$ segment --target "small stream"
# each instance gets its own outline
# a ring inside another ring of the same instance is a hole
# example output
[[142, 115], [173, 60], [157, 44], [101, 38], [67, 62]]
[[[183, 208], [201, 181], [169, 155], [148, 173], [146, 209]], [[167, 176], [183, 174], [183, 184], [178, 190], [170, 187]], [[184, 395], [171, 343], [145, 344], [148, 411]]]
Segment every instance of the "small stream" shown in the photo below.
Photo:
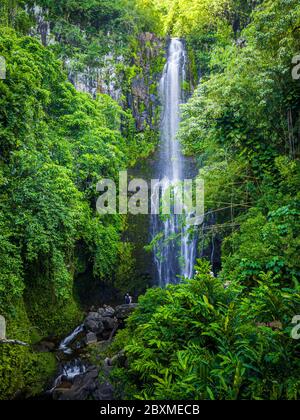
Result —
[[[123, 354], [114, 355], [112, 359], [106, 356], [106, 351], [118, 329], [124, 327], [124, 321], [135, 308], [137, 304], [129, 304], [127, 305], [120, 305], [114, 308], [106, 305], [88, 313], [83, 322], [57, 344], [55, 348], [51, 350], [55, 352], [58, 363], [58, 371], [56, 377], [45, 392], [39, 399], [68, 400], [84, 400], [88, 399], [101, 400], [113, 400], [114, 390], [109, 380], [109, 374], [114, 362], [118, 360], [124, 359]], [[86, 350], [91, 346], [96, 346], [97, 352], [97, 359], [94, 363], [89, 360], [89, 354], [94, 354]], [[99, 380], [99, 375], [101, 371], [101, 380]]]
[[84, 328], [83, 324], [74, 329], [71, 333], [61, 341], [58, 347], [57, 356], [60, 362], [59, 373], [57, 377], [54, 381], [53, 386], [49, 392], [51, 393], [57, 388], [64, 385], [72, 384], [76, 377], [85, 373], [88, 367], [87, 363], [83, 362], [80, 356], [80, 350], [82, 350], [84, 346], [83, 338]]
[[[70, 335], [63, 339], [59, 345], [59, 346], [58, 350], [62, 352], [66, 355], [70, 355], [73, 354], [74, 349], [71, 347], [70, 347], [78, 337], [84, 330], [84, 326], [83, 324], [79, 326], [75, 328], [75, 329]], [[79, 348], [80, 347], [80, 343], [78, 343]]]

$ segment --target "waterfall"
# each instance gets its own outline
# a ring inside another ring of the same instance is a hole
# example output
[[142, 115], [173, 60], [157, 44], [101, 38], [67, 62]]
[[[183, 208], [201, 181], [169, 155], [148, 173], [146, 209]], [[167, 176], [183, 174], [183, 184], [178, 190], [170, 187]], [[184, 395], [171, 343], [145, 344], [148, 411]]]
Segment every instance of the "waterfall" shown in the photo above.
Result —
[[76, 328], [76, 329], [60, 343], [59, 347], [59, 351], [60, 350], [66, 354], [72, 354], [73, 351], [71, 347], [70, 346], [79, 335], [79, 334], [83, 332], [85, 326], [81, 325], [77, 327]]
[[[188, 171], [186, 160], [183, 157], [177, 135], [180, 122], [180, 106], [184, 101], [184, 93], [183, 84], [186, 78], [187, 57], [183, 42], [178, 39], [172, 39], [169, 46], [168, 58], [160, 84], [160, 96], [162, 105], [161, 134], [159, 157], [156, 169], [156, 174], [164, 188], [174, 188], [174, 195], [176, 196], [177, 186], [185, 177]], [[168, 284], [178, 282], [178, 276], [192, 278], [194, 264], [196, 256], [196, 245], [195, 240], [190, 232], [190, 227], [181, 216], [174, 213], [174, 209], [169, 217], [163, 219], [158, 215], [152, 215], [152, 238], [154, 242], [154, 257], [159, 286], [163, 287]]]

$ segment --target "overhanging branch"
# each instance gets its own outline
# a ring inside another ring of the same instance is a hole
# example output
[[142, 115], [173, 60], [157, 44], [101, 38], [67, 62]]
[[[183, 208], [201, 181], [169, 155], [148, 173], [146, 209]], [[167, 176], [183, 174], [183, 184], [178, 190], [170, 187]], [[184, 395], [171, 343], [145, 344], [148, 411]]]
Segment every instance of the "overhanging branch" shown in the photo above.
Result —
[[26, 347], [29, 347], [29, 344], [18, 340], [11, 340], [5, 339], [1, 339], [0, 342], [0, 344], [7, 344], [14, 345], [18, 345]]

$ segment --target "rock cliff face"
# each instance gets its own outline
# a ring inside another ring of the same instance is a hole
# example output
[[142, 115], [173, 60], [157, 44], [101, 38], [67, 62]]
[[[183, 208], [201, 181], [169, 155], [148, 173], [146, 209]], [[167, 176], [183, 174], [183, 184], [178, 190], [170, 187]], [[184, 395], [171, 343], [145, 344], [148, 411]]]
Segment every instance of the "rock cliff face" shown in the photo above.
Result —
[[113, 44], [112, 47], [112, 52], [102, 57], [99, 57], [99, 64], [95, 66], [79, 66], [77, 61], [73, 59], [65, 59], [65, 66], [67, 70], [69, 79], [74, 86], [79, 91], [91, 94], [94, 98], [99, 93], [106, 94], [112, 97], [116, 101], [122, 104], [122, 85], [124, 81], [123, 74], [118, 73], [118, 68], [124, 66], [124, 57], [113, 53]]
[[55, 41], [55, 37], [51, 34], [50, 23], [48, 16], [48, 11], [37, 5], [36, 5], [31, 8], [26, 10], [33, 16], [36, 23], [31, 29], [30, 34], [31, 36], [35, 36], [39, 38], [44, 46], [52, 45]]
[[158, 38], [152, 33], [144, 33], [139, 36], [139, 46], [137, 55], [134, 61], [134, 65], [140, 70], [132, 80], [131, 88], [128, 94], [128, 104], [131, 109], [136, 120], [138, 130], [143, 131], [147, 126], [154, 130], [158, 128], [159, 118], [159, 102], [158, 87], [165, 61], [165, 40]]
[[[159, 104], [157, 92], [158, 85], [164, 65], [166, 53], [165, 48], [165, 39], [158, 38], [154, 34], [147, 32], [139, 35], [133, 47], [128, 49], [124, 54], [120, 53], [120, 47], [109, 33], [105, 36], [109, 53], [101, 55], [101, 53], [88, 63], [89, 60], [82, 60], [72, 54], [68, 56], [67, 50], [61, 55], [70, 81], [78, 91], [88, 93], [95, 97], [99, 93], [107, 94], [126, 108], [131, 109], [136, 121], [136, 129], [141, 132], [148, 128], [154, 130], [158, 128], [159, 114]], [[58, 33], [55, 27], [56, 24], [48, 10], [35, 5], [29, 12], [33, 17], [35, 24], [31, 30], [31, 35], [39, 38], [45, 46], [58, 44], [66, 46], [67, 41]], [[77, 28], [82, 32], [81, 35], [84, 39], [86, 36], [82, 28]]]
[[79, 70], [75, 60], [66, 60], [65, 63], [68, 73], [69, 79], [74, 85], [77, 90], [89, 93], [94, 97], [99, 93], [106, 94], [110, 96], [125, 108], [131, 109], [136, 122], [136, 128], [138, 132], [142, 132], [149, 128], [157, 131], [159, 123], [159, 101], [157, 93], [158, 85], [165, 62], [165, 40], [157, 37], [151, 33], [143, 33], [138, 36], [136, 51], [130, 57], [118, 54], [120, 53], [114, 50], [114, 43], [108, 39], [108, 41], [111, 45], [109, 54], [99, 58], [99, 65], [87, 66]]

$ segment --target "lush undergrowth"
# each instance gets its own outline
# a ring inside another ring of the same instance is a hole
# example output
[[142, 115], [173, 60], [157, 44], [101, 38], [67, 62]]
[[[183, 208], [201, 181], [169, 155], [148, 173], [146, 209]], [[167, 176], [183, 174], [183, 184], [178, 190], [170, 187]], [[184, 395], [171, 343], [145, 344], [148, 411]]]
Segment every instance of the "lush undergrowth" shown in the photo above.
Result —
[[299, 127], [300, 83], [292, 78], [292, 60], [300, 49], [300, 35], [297, 26], [300, 20], [300, 9], [298, 2], [277, 0], [263, 3], [249, 18], [252, 22], [238, 34], [239, 43], [230, 38], [227, 47], [216, 42], [212, 50], [210, 64], [210, 74], [204, 76], [193, 97], [184, 109], [184, 119], [181, 130], [181, 136], [186, 152], [197, 156], [202, 167], [199, 174], [206, 182], [206, 218], [212, 225], [206, 224], [204, 231], [206, 241], [223, 241], [223, 271], [229, 279], [237, 279], [250, 284], [259, 273], [270, 271], [279, 276], [282, 285], [297, 286], [300, 274], [299, 259], [299, 183], [300, 177], [299, 154]]
[[[82, 313], [74, 285], [77, 279], [87, 275], [99, 285], [102, 281], [123, 291], [137, 283], [131, 273], [134, 262], [131, 244], [121, 241], [128, 220], [122, 216], [101, 216], [96, 213], [96, 184], [100, 177], [116, 179], [120, 170], [130, 168], [140, 157], [145, 158], [153, 151], [157, 138], [155, 130], [159, 112], [156, 100], [157, 79], [164, 63], [164, 52], [158, 37], [147, 32], [185, 37], [190, 59], [190, 80], [196, 85], [201, 74], [201, 81], [183, 111], [180, 137], [186, 154], [194, 157], [201, 167], [199, 174], [205, 181], [205, 223], [197, 231], [200, 256], [211, 255], [218, 277], [211, 276], [209, 264], [201, 259], [194, 279], [166, 289], [150, 289], [140, 300], [139, 308], [130, 318], [126, 329], [119, 334], [110, 352], [125, 348], [129, 366], [114, 369], [112, 378], [120, 398], [179, 399], [299, 399], [299, 353], [298, 326], [292, 334], [294, 316], [300, 314], [299, 279], [300, 275], [299, 256], [299, 184], [300, 82], [292, 76], [293, 60], [300, 52], [300, 8], [298, 0], [155, 0], [15, 1], [3, 0], [0, 5], [0, 56], [6, 60], [6, 78], [0, 81], [0, 313], [7, 319], [7, 337], [33, 343], [50, 334], [63, 335], [80, 320]], [[0, 398], [11, 398], [20, 390], [29, 395], [39, 393], [56, 368], [54, 358], [48, 354], [34, 354], [31, 349], [0, 344]], [[110, 74], [102, 76], [102, 67], [117, 80], [114, 89], [119, 95], [119, 103], [102, 93], [111, 83]], [[78, 92], [68, 79], [79, 85], [88, 74], [84, 90], [93, 89], [93, 95]], [[50, 32], [41, 30], [41, 17], [49, 23]], [[222, 254], [222, 258], [213, 257], [216, 248]], [[103, 84], [93, 85], [102, 77]]]
[[[209, 399], [299, 399], [299, 377], [300, 369], [299, 360], [300, 342], [291, 338], [292, 318], [299, 309], [300, 295], [295, 289], [281, 288], [277, 280], [271, 275], [261, 274], [252, 290], [236, 282], [225, 288], [222, 280], [211, 276], [209, 264], [199, 260], [196, 277], [179, 285], [169, 286], [166, 290], [158, 289], [150, 289], [146, 295], [140, 298], [138, 308], [128, 321], [127, 329], [121, 332], [114, 343], [114, 349], [125, 347], [129, 368], [114, 368], [113, 379], [120, 398], [163, 399], [185, 399], [190, 400]], [[274, 328], [269, 326], [273, 322]]]
[[[10, 399], [14, 396], [18, 396], [22, 398], [42, 393], [46, 388], [51, 389], [51, 384], [57, 369], [57, 361], [53, 353], [37, 353], [33, 352], [31, 347], [24, 347], [12, 345], [1, 345], [0, 348], [0, 396], [0, 400]], [[33, 327], [32, 321], [28, 319], [27, 309], [22, 298], [14, 301], [14, 316], [8, 318], [8, 336], [17, 338], [27, 343], [34, 343], [44, 338], [45, 332], [41, 329]], [[65, 319], [61, 315], [60, 320]], [[1, 314], [3, 309], [1, 305]]]
[[[62, 61], [63, 49], [74, 55], [76, 47], [81, 60], [86, 59], [86, 54], [80, 55], [84, 47], [73, 43], [68, 32], [64, 31], [66, 38], [49, 47], [43, 46], [37, 36], [27, 36], [35, 23], [32, 15], [31, 2], [15, 2], [3, 1], [0, 6], [0, 55], [6, 61], [6, 78], [0, 82], [0, 314], [6, 318], [8, 338], [21, 340], [31, 344], [48, 335], [59, 336], [68, 332], [81, 320], [82, 312], [74, 287], [77, 277], [86, 273], [97, 283], [104, 282], [112, 287], [118, 273], [118, 265], [132, 256], [124, 254], [121, 241], [126, 222], [123, 216], [99, 216], [96, 211], [96, 185], [101, 177], [117, 179], [119, 171], [127, 169], [135, 163], [138, 157], [145, 157], [152, 151], [156, 140], [155, 130], [137, 133], [135, 121], [130, 110], [122, 107], [107, 95], [99, 94], [94, 98], [90, 95], [78, 92], [68, 80]], [[34, 354], [31, 349], [0, 345], [0, 398], [12, 397], [19, 390], [34, 394], [40, 391], [55, 369], [54, 356]], [[82, 25], [94, 33], [88, 35], [90, 41], [97, 38], [100, 45], [104, 41], [96, 27], [100, 24], [103, 37], [110, 26], [118, 28], [123, 2], [113, 5], [108, 2], [97, 1], [85, 5], [79, 14], [83, 22], [76, 22], [77, 9], [71, 14], [73, 2], [40, 2], [54, 17], [61, 13], [58, 7], [63, 7], [62, 21], [57, 22], [75, 29]], [[138, 23], [132, 18], [129, 33], [119, 34], [128, 50], [133, 33], [142, 31], [145, 19], [141, 14]], [[131, 17], [139, 11], [131, 6]], [[101, 26], [101, 19], [105, 20], [106, 27]], [[87, 36], [80, 31], [82, 41]], [[96, 15], [98, 20], [89, 26]], [[100, 49], [95, 54], [105, 54]], [[108, 6], [102, 10], [102, 3]]]
[[152, 289], [141, 299], [139, 308], [129, 321], [127, 329], [119, 335], [115, 345], [125, 340], [129, 367], [115, 369], [113, 378], [122, 398], [165, 399], [299, 399], [299, 342], [297, 334], [291, 335], [294, 317], [300, 314], [299, 217], [300, 213], [299, 200], [300, 167], [299, 162], [299, 128], [300, 82], [292, 78], [292, 60], [300, 51], [300, 2], [291, 0], [217, 2], [212, 1], [186, 2], [172, 2], [172, 8], [165, 11], [167, 29], [173, 33], [186, 36], [196, 66], [201, 65], [202, 79], [193, 96], [183, 108], [183, 121], [180, 134], [186, 153], [197, 158], [201, 168], [199, 174], [205, 181], [205, 223], [198, 232], [200, 248], [199, 253], [212, 255], [218, 244], [222, 243], [222, 260], [214, 264], [219, 276], [215, 278], [209, 274], [210, 269], [201, 261], [194, 279], [164, 290]]
[[67, 332], [79, 318], [80, 312], [73, 295], [73, 280], [75, 275], [85, 270], [87, 264], [92, 264], [95, 275], [107, 279], [112, 275], [118, 256], [118, 249], [123, 222], [121, 218], [102, 220], [95, 213], [96, 190], [95, 185], [101, 174], [112, 177], [132, 159], [135, 149], [134, 131], [128, 135], [126, 142], [120, 131], [121, 122], [130, 129], [130, 115], [126, 115], [110, 98], [103, 96], [94, 101], [86, 95], [78, 93], [66, 79], [56, 58], [36, 41], [28, 37], [19, 37], [11, 30], [2, 30], [0, 44], [1, 53], [7, 60], [7, 79], [1, 82], [1, 176], [1, 281], [0, 292], [1, 312], [7, 319], [9, 337], [23, 339], [27, 333], [23, 317], [18, 316], [18, 302], [25, 298], [25, 305], [33, 327], [42, 329], [43, 335]]

